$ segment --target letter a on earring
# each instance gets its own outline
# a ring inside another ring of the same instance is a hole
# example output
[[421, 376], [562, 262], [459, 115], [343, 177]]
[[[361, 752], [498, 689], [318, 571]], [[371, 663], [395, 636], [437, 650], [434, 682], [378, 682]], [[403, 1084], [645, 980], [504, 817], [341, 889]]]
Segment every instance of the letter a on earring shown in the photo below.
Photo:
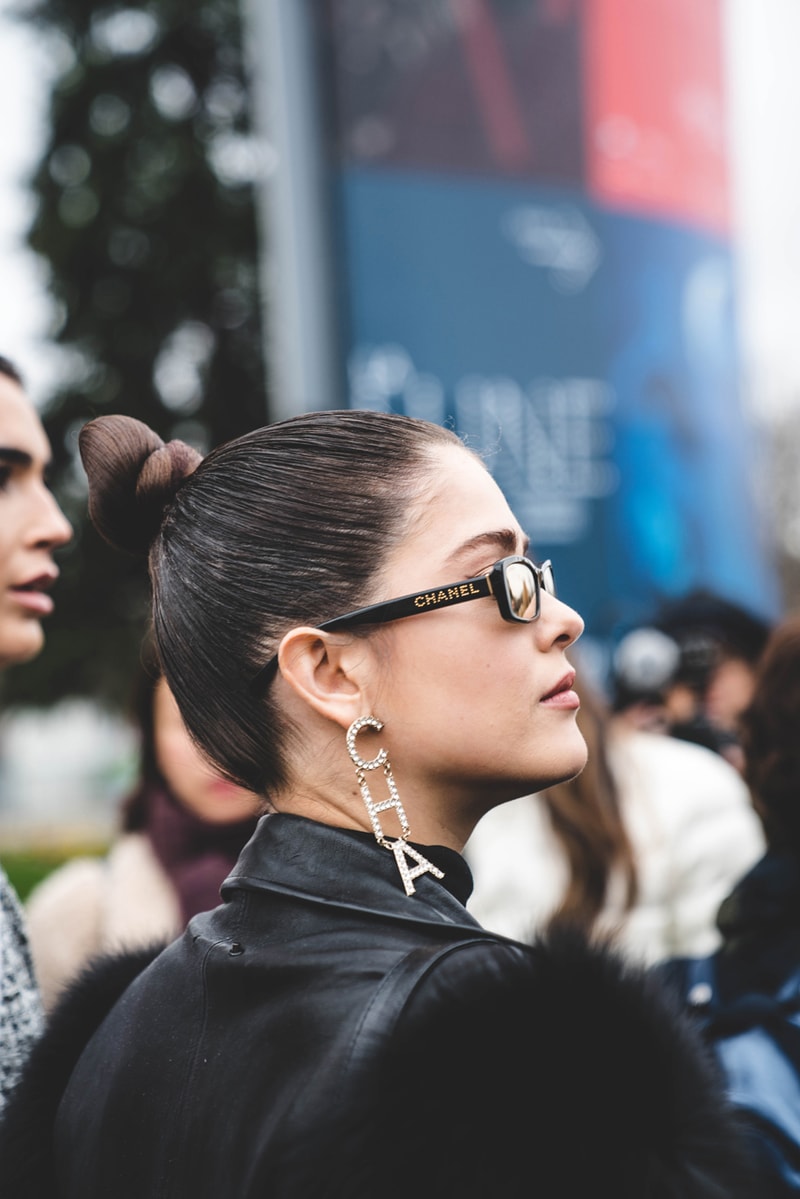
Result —
[[[368, 726], [380, 732], [384, 726], [382, 722], [370, 715], [358, 719], [351, 724], [346, 735], [347, 750], [356, 768], [356, 773], [362, 797], [369, 815], [376, 841], [394, 854], [407, 897], [415, 893], [413, 879], [428, 872], [440, 879], [445, 875], [413, 847], [407, 844], [410, 831], [408, 820], [397, 790], [386, 750], [382, 748], [374, 759], [362, 759], [355, 748], [355, 740], [359, 730]], [[376, 803], [370, 792], [366, 777], [366, 771], [383, 767], [390, 798]], [[380, 821], [380, 813], [394, 808], [401, 827], [401, 836], [392, 840], [384, 834]], [[409, 867], [409, 858], [416, 862], [415, 867]]]

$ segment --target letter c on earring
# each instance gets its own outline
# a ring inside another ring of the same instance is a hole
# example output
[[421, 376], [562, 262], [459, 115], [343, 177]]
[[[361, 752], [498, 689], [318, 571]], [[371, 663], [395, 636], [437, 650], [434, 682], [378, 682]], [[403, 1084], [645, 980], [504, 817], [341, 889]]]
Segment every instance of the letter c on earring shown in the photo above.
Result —
[[350, 726], [346, 735], [346, 741], [348, 752], [355, 766], [361, 770], [372, 770], [384, 765], [388, 756], [386, 749], [382, 748], [375, 758], [367, 760], [360, 757], [355, 748], [355, 740], [358, 733], [363, 727], [370, 727], [380, 732], [384, 727], [383, 722], [372, 716], [365, 716], [354, 721]]

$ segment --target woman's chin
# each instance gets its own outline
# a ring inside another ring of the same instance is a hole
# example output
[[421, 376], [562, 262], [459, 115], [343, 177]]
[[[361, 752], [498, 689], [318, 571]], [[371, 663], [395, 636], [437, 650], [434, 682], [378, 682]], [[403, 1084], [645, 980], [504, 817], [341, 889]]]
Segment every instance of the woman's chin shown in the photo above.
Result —
[[4, 637], [0, 634], [0, 670], [12, 666], [23, 664], [35, 658], [41, 651], [44, 645], [44, 633], [40, 623], [28, 621], [19, 632], [11, 633]]
[[588, 758], [588, 750], [582, 735], [578, 732], [578, 738], [570, 752], [559, 755], [558, 759], [545, 764], [541, 774], [529, 784], [521, 794], [542, 791], [561, 783], [571, 780], [581, 773], [586, 765]]
[[582, 734], [579, 733], [580, 743], [576, 748], [574, 760], [569, 773], [562, 782], [579, 775], [586, 765], [588, 760], [588, 748]]

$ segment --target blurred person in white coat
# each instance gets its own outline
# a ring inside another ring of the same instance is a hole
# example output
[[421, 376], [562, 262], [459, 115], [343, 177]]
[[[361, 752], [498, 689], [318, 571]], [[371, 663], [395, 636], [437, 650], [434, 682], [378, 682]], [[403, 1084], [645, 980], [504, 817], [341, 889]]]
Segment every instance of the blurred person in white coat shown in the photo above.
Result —
[[[8, 359], [0, 356], [0, 670], [25, 662], [38, 655], [44, 644], [42, 621], [54, 609], [49, 592], [59, 575], [53, 553], [71, 539], [72, 529], [49, 489], [46, 477], [52, 453], [42, 423], [25, 393], [20, 373]], [[34, 977], [22, 911], [16, 894], [0, 865], [0, 1109], [1, 1113], [34, 1041], [42, 1029], [43, 1008]]]
[[[711, 953], [721, 941], [716, 924], [717, 910], [733, 884], [764, 852], [764, 836], [746, 785], [737, 770], [713, 750], [638, 726], [642, 704], [631, 722], [621, 713], [612, 715], [601, 698], [582, 679], [578, 686], [582, 700], [578, 721], [589, 746], [589, 761], [583, 772], [569, 783], [496, 807], [479, 822], [464, 850], [476, 883], [468, 908], [485, 927], [526, 942], [553, 919], [576, 923], [641, 962], [652, 964], [673, 956]], [[643, 707], [652, 715], [658, 708], [654, 694]]]

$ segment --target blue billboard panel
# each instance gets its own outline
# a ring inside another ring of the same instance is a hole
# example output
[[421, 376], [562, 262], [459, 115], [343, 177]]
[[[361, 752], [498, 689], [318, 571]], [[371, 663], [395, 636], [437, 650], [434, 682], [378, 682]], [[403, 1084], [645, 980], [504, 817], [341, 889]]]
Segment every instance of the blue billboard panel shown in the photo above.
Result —
[[508, 179], [473, 179], [349, 166], [338, 174], [343, 252], [347, 264], [346, 313], [349, 403], [416, 415], [453, 426], [482, 454], [541, 556], [551, 556], [557, 565], [561, 595], [585, 616], [588, 636], [607, 642], [620, 628], [649, 617], [662, 600], [703, 584], [771, 616], [779, 610], [778, 587], [753, 495], [751, 433], [740, 411], [731, 252], [727, 241], [709, 232], [618, 214], [591, 204], [580, 191]]

